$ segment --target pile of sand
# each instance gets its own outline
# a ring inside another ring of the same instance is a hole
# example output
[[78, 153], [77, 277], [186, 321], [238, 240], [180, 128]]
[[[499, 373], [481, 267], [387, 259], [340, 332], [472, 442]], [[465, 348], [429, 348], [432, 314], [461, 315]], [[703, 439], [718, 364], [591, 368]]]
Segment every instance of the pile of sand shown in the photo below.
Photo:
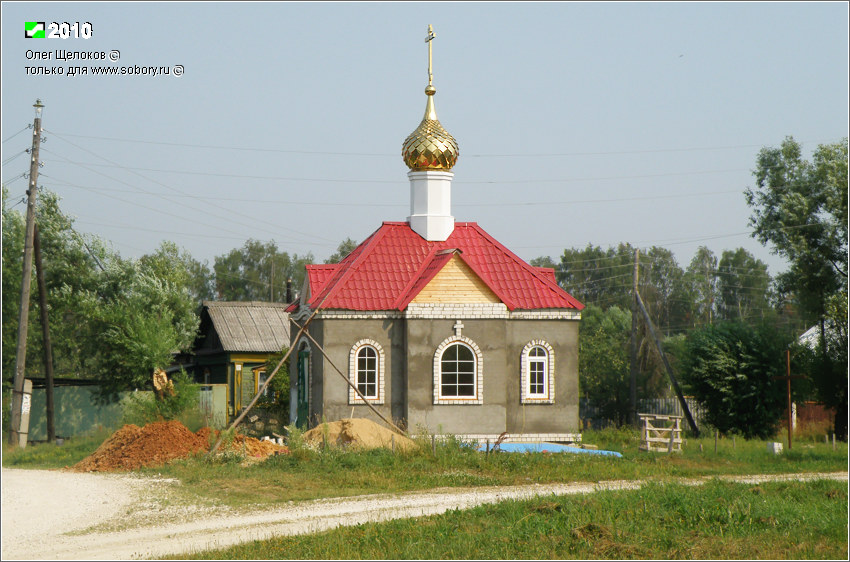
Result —
[[[132, 424], [125, 425], [108, 438], [96, 451], [72, 467], [71, 470], [81, 472], [123, 470], [132, 470], [142, 467], [159, 466], [175, 459], [187, 457], [194, 454], [208, 451], [217, 434], [211, 439], [212, 428], [203, 428], [194, 434], [179, 421], [163, 421], [149, 424], [141, 428]], [[270, 442], [263, 442], [253, 438], [236, 435], [231, 446], [236, 452], [244, 451], [249, 457], [262, 458], [281, 452], [287, 452], [286, 448]]]
[[305, 441], [312, 444], [320, 446], [324, 445], [326, 433], [328, 445], [356, 447], [367, 449], [371, 449], [380, 447], [391, 448], [395, 446], [396, 450], [408, 450], [418, 446], [413, 440], [381, 426], [367, 419], [359, 418], [351, 418], [319, 425], [303, 434]]

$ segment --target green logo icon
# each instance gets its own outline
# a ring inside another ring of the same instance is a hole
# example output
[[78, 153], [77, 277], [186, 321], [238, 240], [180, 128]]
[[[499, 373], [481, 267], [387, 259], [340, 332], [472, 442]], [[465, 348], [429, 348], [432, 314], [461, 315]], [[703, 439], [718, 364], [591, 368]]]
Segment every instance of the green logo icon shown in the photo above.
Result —
[[45, 38], [45, 22], [25, 22], [25, 38]]

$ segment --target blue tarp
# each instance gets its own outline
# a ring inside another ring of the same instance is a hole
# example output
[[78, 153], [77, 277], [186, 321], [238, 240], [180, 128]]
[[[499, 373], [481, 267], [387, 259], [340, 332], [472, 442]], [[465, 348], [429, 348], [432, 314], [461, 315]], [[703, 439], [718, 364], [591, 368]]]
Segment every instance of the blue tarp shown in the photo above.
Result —
[[[623, 457], [620, 453], [612, 451], [588, 449], [551, 443], [503, 443], [499, 445], [499, 450], [503, 452], [515, 452], [526, 453], [533, 452], [556, 453], [573, 453], [602, 455], [618, 457]], [[481, 451], [486, 451], [487, 445], [482, 443], [477, 449]]]

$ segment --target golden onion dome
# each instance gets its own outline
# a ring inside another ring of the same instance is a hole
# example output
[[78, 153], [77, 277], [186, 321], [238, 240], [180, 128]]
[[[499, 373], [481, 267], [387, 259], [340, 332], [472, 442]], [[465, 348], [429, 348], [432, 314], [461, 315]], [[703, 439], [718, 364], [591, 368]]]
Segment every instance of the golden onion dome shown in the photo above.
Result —
[[436, 90], [430, 83], [425, 90], [427, 97], [427, 103], [424, 117], [418, 127], [405, 139], [402, 149], [402, 155], [405, 163], [412, 171], [443, 170], [449, 171], [458, 160], [459, 148], [457, 142], [442, 126], [437, 118], [433, 98]]

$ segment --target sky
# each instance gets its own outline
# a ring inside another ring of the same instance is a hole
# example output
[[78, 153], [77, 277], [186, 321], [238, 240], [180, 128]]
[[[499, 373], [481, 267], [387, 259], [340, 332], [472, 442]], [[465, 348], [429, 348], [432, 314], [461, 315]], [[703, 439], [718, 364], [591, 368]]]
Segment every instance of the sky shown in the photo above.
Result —
[[[668, 247], [684, 269], [701, 245], [718, 254], [741, 246], [768, 265], [774, 276], [788, 264], [752, 237], [744, 191], [754, 185], [753, 171], [759, 149], [779, 146], [788, 135], [802, 143], [807, 158], [819, 144], [835, 143], [848, 135], [848, 6], [847, 2], [664, 3], [273, 3], [2, 2], [2, 180], [16, 209], [23, 211], [34, 100], [44, 103], [39, 187], [58, 193], [63, 211], [75, 218], [76, 230], [105, 238], [124, 258], [142, 257], [168, 239], [207, 263], [252, 239], [273, 242], [282, 250], [324, 261], [346, 237], [362, 242], [385, 221], [405, 221], [409, 213], [409, 184], [400, 145], [423, 117], [427, 79], [427, 25], [434, 26], [433, 59], [436, 115], [461, 146], [452, 189], [453, 213], [457, 221], [474, 221], [524, 260], [550, 255], [557, 262], [564, 249], [630, 243], [638, 248]], [[25, 38], [26, 21], [90, 28], [91, 38]], [[56, 60], [64, 52], [77, 52], [106, 59]], [[123, 67], [127, 74], [95, 75], [94, 67]], [[142, 68], [168, 69], [168, 75], [139, 74]], [[87, 74], [68, 75], [73, 67], [87, 67]]]

